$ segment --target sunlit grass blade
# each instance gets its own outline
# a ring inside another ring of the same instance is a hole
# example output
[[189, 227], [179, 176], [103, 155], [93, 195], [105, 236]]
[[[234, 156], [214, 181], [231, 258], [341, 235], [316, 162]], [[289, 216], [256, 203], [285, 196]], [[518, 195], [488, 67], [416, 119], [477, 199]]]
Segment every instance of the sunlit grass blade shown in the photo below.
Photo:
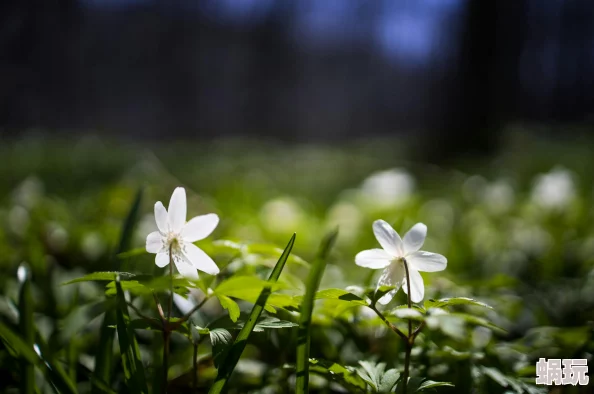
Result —
[[53, 385], [59, 393], [70, 394], [74, 394], [78, 393], [76, 384], [62, 366], [61, 362], [55, 359], [47, 344], [38, 332], [36, 338], [37, 345], [41, 355], [41, 360], [38, 364], [44, 372], [48, 379]]
[[[50, 382], [62, 393], [74, 394], [77, 393], [76, 386], [69, 378], [66, 372], [62, 369], [60, 364], [52, 359], [49, 354], [47, 347], [39, 335], [36, 337], [41, 356], [36, 353], [32, 344], [25, 342], [22, 337], [15, 333], [11, 328], [0, 322], [0, 337], [12, 354], [16, 355], [20, 358], [25, 360], [32, 365], [40, 368]], [[31, 384], [35, 385], [35, 379], [33, 379]], [[35, 342], [35, 328], [33, 332]]]
[[323, 239], [320, 249], [316, 258], [312, 264], [310, 272], [307, 279], [306, 290], [301, 307], [300, 323], [298, 335], [296, 373], [296, 394], [308, 394], [309, 372], [310, 329], [315, 296], [327, 263], [327, 258], [337, 236], [339, 230], [334, 230]]
[[[33, 318], [33, 300], [31, 290], [31, 279], [27, 268], [24, 265], [19, 268], [20, 280], [22, 281], [19, 296], [19, 325], [20, 333], [26, 345], [32, 349], [34, 345], [35, 337], [35, 328]], [[30, 394], [35, 393], [35, 368], [34, 363], [32, 363], [25, 358], [21, 359], [21, 378], [20, 387], [21, 393]]]
[[[222, 393], [247, 343], [248, 338], [256, 326], [269, 296], [271, 292], [271, 287], [265, 287], [262, 291], [249, 316], [247, 321], [240, 331], [232, 345], [227, 356], [219, 368], [216, 380], [208, 393], [212, 394]], [[268, 278], [268, 282], [274, 283], [278, 280], [293, 247], [295, 240], [295, 233], [290, 240]]]
[[[116, 314], [116, 310], [108, 305], [102, 322], [98, 347], [95, 362], [94, 379], [91, 381], [111, 383], [111, 376], [113, 368], [114, 357], [113, 350], [113, 343], [115, 335], [115, 331], [112, 327], [117, 324]], [[119, 243], [114, 255], [115, 256], [129, 249], [134, 228], [138, 217], [144, 189], [140, 188], [137, 193], [123, 225]], [[103, 389], [94, 383], [92, 390], [92, 394], [104, 393]], [[114, 257], [112, 260], [112, 265], [111, 269], [117, 269], [118, 260]]]
[[144, 369], [140, 355], [140, 350], [135, 335], [134, 330], [130, 325], [130, 318], [123, 290], [118, 279], [116, 282], [117, 296], [116, 320], [117, 322], [117, 329], [121, 355], [125, 378], [129, 393], [147, 393], [148, 390], [144, 373]]

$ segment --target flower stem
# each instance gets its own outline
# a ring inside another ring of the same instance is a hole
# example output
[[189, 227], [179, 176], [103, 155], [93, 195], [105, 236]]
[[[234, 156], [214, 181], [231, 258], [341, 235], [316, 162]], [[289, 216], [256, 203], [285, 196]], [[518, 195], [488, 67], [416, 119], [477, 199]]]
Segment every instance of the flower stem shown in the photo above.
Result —
[[[409, 375], [410, 358], [415, 335], [413, 334], [412, 329], [412, 320], [408, 319], [408, 335], [405, 346], [405, 362], [403, 375], [402, 379], [403, 389], [403, 393], [407, 394], [407, 387]], [[403, 259], [404, 266], [406, 275], [407, 295], [407, 300], [408, 308], [411, 309], [412, 308], [411, 295], [411, 289], [409, 271], [407, 263], [405, 259]]]
[[400, 336], [403, 340], [407, 341], [408, 339], [406, 335], [399, 330], [396, 326], [386, 319], [384, 315], [376, 308], [375, 304], [372, 304], [368, 306], [371, 309], [375, 312], [390, 329]]

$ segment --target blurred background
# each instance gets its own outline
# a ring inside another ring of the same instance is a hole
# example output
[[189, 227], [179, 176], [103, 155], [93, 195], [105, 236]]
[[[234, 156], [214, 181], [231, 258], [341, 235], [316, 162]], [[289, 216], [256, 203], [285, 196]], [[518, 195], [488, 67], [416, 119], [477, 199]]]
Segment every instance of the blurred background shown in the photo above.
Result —
[[0, 6], [0, 123], [2, 135], [13, 136], [26, 130], [40, 129], [50, 133], [95, 133], [153, 139], [206, 138], [235, 135], [306, 141], [409, 134], [428, 140], [426, 149], [457, 154], [494, 148], [502, 128], [512, 122], [536, 123], [553, 128], [568, 124], [590, 128], [594, 119], [594, 8], [589, 0], [528, 0], [488, 2], [461, 0], [379, 1], [359, 0], [174, 0], [170, 1], [148, 0], [6, 0]]
[[[485, 392], [503, 392], [508, 385], [533, 383], [538, 357], [592, 358], [594, 354], [594, 170], [594, 9], [591, 0], [415, 0], [5, 0], [0, 3], [0, 159], [0, 317], [14, 322], [18, 266], [24, 262], [32, 268], [36, 294], [36, 322], [48, 338], [59, 335], [69, 317], [104, 294], [101, 286], [65, 287], [62, 282], [90, 271], [113, 269], [113, 251], [136, 191], [143, 186], [142, 216], [132, 246], [142, 248], [147, 234], [154, 229], [153, 203], [168, 200], [175, 186], [187, 187], [189, 217], [215, 211], [222, 219], [211, 239], [284, 246], [293, 232], [298, 232], [294, 252], [309, 261], [326, 231], [338, 225], [341, 233], [321, 288], [374, 285], [373, 272], [354, 266], [355, 253], [377, 246], [370, 223], [382, 217], [403, 235], [415, 222], [425, 222], [430, 230], [424, 249], [448, 256], [448, 270], [425, 276], [426, 297], [474, 296], [494, 306], [494, 311], [473, 311], [508, 331], [486, 336], [470, 324], [426, 335], [427, 377], [454, 381], [460, 394], [471, 381]], [[347, 314], [350, 335], [333, 326], [335, 305], [319, 310], [319, 323], [336, 329], [331, 335], [322, 330], [314, 339], [315, 356], [353, 365], [370, 354], [386, 360], [400, 352], [398, 341], [383, 341], [384, 332], [360, 330], [361, 315]], [[214, 256], [227, 276], [235, 272], [254, 274], [262, 256]], [[270, 355], [249, 356], [273, 369], [290, 360], [286, 338], [260, 344]], [[97, 347], [97, 325], [76, 328], [85, 335], [71, 357], [89, 360]], [[152, 272], [154, 259], [144, 254], [117, 267], [134, 272]], [[7, 372], [0, 380], [14, 386], [19, 374]], [[348, 342], [353, 329], [370, 341]], [[250, 381], [257, 387], [266, 386], [262, 373]], [[9, 365], [6, 349], [0, 348], [0, 365]], [[286, 273], [303, 279], [304, 270]], [[286, 384], [286, 370], [277, 373]]]

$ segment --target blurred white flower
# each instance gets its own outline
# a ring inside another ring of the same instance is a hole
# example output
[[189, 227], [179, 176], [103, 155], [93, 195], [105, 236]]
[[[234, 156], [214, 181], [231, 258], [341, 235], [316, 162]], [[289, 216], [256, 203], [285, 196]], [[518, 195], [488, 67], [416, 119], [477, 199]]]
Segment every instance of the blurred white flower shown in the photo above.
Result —
[[363, 183], [361, 188], [364, 195], [378, 205], [387, 206], [397, 204], [410, 197], [414, 190], [415, 182], [413, 177], [406, 171], [399, 169], [391, 169], [371, 174]]
[[160, 201], [155, 204], [155, 218], [158, 229], [147, 236], [146, 243], [146, 251], [157, 254], [155, 261], [158, 267], [166, 267], [170, 261], [170, 249], [171, 251], [171, 258], [180, 274], [191, 279], [198, 279], [197, 269], [213, 275], [219, 274], [219, 269], [212, 259], [203, 251], [192, 243], [205, 238], [218, 226], [219, 219], [216, 214], [209, 214], [195, 217], [186, 223], [186, 196], [184, 187], [177, 187], [171, 196], [168, 212]]
[[495, 214], [501, 214], [511, 209], [514, 205], [515, 197], [514, 189], [510, 183], [504, 179], [501, 179], [487, 185], [484, 189], [483, 196], [484, 201], [488, 209]]
[[554, 209], [563, 208], [567, 206], [575, 196], [575, 185], [571, 172], [562, 168], [557, 168], [546, 174], [542, 174], [537, 177], [532, 192], [532, 200], [536, 203], [546, 208], [550, 208]]
[[303, 216], [303, 213], [298, 203], [290, 198], [277, 198], [267, 202], [261, 209], [260, 216], [263, 223], [266, 228], [272, 231], [284, 233], [287, 232], [293, 232], [302, 220]]
[[384, 269], [377, 286], [394, 286], [395, 288], [381, 298], [379, 302], [384, 305], [390, 302], [400, 287], [407, 293], [406, 274], [404, 263], [406, 259], [410, 278], [411, 298], [412, 302], [420, 302], [424, 296], [424, 283], [419, 271], [426, 272], [443, 271], [447, 265], [447, 259], [442, 255], [418, 250], [422, 247], [426, 237], [427, 228], [424, 224], [418, 223], [409, 230], [402, 240], [396, 231], [386, 222], [382, 220], [378, 220], [373, 223], [373, 230], [376, 238], [383, 249], [373, 249], [360, 252], [355, 257], [356, 264], [363, 267], [374, 269]]

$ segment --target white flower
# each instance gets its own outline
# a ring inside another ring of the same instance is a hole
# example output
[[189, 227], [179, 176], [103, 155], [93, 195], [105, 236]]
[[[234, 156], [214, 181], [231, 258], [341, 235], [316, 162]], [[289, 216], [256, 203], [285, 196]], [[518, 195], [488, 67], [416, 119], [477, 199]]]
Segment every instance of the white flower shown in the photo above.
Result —
[[560, 209], [566, 207], [571, 201], [575, 197], [576, 191], [573, 177], [571, 172], [562, 168], [557, 168], [546, 174], [542, 174], [537, 177], [532, 192], [532, 200], [536, 203], [546, 208], [555, 209]]
[[383, 171], [377, 172], [369, 176], [363, 183], [361, 187], [363, 194], [376, 204], [382, 206], [389, 206], [400, 203], [409, 198], [414, 191], [415, 185], [415, 180], [409, 173], [403, 170], [395, 168]]
[[376, 238], [383, 249], [373, 249], [360, 252], [355, 257], [356, 264], [363, 267], [375, 269], [384, 269], [377, 286], [394, 286], [395, 288], [381, 298], [379, 302], [384, 305], [390, 302], [400, 287], [407, 293], [406, 274], [404, 264], [406, 260], [410, 277], [411, 299], [414, 303], [422, 301], [424, 294], [424, 283], [419, 271], [426, 272], [443, 271], [447, 265], [447, 259], [442, 255], [419, 250], [425, 241], [427, 228], [423, 223], [416, 223], [405, 235], [403, 240], [399, 235], [386, 221], [378, 220], [373, 223], [373, 230]]
[[172, 253], [172, 259], [179, 273], [188, 278], [198, 279], [197, 269], [213, 275], [219, 274], [219, 269], [212, 259], [204, 252], [192, 243], [205, 238], [218, 226], [219, 219], [216, 214], [209, 214], [195, 217], [186, 223], [186, 196], [184, 188], [179, 187], [174, 190], [169, 203], [169, 210], [168, 212], [160, 201], [154, 205], [155, 218], [158, 229], [147, 236], [146, 243], [146, 250], [150, 253], [157, 253], [155, 261], [158, 267], [166, 267], [170, 261], [170, 249]]

